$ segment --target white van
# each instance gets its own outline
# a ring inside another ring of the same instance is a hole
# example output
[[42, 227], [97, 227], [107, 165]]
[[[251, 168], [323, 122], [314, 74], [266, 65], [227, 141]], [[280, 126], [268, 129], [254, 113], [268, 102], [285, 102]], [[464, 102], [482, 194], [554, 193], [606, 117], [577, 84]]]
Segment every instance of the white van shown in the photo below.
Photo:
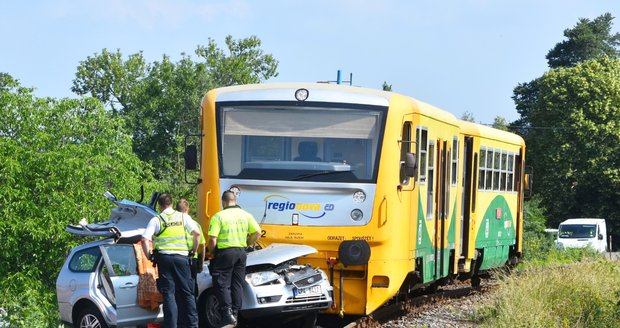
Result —
[[556, 243], [560, 248], [573, 248], [586, 247], [589, 245], [594, 249], [600, 252], [604, 252], [608, 250], [607, 243], [607, 235], [605, 219], [597, 218], [577, 218], [573, 219], [568, 219], [560, 223]]

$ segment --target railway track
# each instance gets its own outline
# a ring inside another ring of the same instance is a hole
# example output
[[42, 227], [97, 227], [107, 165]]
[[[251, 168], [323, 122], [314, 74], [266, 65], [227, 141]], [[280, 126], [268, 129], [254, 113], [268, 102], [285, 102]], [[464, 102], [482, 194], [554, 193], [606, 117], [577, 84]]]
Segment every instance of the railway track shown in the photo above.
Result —
[[451, 299], [457, 299], [466, 298], [473, 295], [479, 295], [494, 289], [495, 285], [490, 280], [482, 280], [485, 281], [480, 287], [472, 287], [468, 284], [462, 283], [440, 287], [436, 292], [412, 296], [407, 300], [384, 306], [367, 316], [359, 317], [350, 317], [340, 318], [332, 316], [326, 316], [320, 318], [318, 327], [327, 328], [345, 327], [346, 328], [374, 328], [385, 327], [385, 323], [407, 317], [444, 303]]

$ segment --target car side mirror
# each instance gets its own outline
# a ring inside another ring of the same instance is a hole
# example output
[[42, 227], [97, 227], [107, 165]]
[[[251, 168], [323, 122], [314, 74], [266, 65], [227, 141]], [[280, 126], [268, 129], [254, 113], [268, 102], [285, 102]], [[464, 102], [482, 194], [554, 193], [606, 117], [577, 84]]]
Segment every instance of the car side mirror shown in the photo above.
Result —
[[601, 234], [598, 235], [598, 240], [603, 240], [603, 235]]
[[405, 161], [404, 166], [405, 164], [404, 170], [405, 176], [410, 177], [414, 177], [417, 170], [417, 164], [416, 155], [413, 153], [407, 152], [405, 155]]

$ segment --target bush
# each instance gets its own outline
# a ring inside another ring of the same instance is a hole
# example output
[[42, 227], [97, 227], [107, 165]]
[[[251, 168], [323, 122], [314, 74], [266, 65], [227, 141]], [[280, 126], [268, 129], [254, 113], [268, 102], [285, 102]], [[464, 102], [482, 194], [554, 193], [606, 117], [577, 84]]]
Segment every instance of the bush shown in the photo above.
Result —
[[2, 319], [2, 323], [7, 324], [6, 327], [59, 327], [60, 320], [57, 309], [55, 292], [51, 290], [40, 280], [22, 273], [15, 273], [10, 276], [0, 280], [0, 308], [7, 312]]

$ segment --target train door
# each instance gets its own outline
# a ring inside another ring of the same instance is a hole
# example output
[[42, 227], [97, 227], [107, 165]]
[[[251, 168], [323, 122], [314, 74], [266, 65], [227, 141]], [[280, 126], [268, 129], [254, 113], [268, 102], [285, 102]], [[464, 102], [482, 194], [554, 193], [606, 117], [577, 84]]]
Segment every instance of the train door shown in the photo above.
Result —
[[446, 221], [449, 217], [449, 178], [450, 154], [448, 142], [440, 139], [437, 142], [437, 160], [436, 164], [437, 169], [437, 187], [435, 225], [435, 279], [447, 276], [448, 265], [446, 265], [449, 258], [447, 251], [447, 225]]
[[474, 160], [473, 157], [473, 137], [464, 137], [464, 158], [462, 186], [461, 227], [461, 236], [460, 253], [461, 257], [467, 258], [471, 257], [468, 251], [469, 247], [470, 225], [470, 217], [472, 206], [472, 184], [474, 180], [472, 178], [473, 171], [472, 169]]

